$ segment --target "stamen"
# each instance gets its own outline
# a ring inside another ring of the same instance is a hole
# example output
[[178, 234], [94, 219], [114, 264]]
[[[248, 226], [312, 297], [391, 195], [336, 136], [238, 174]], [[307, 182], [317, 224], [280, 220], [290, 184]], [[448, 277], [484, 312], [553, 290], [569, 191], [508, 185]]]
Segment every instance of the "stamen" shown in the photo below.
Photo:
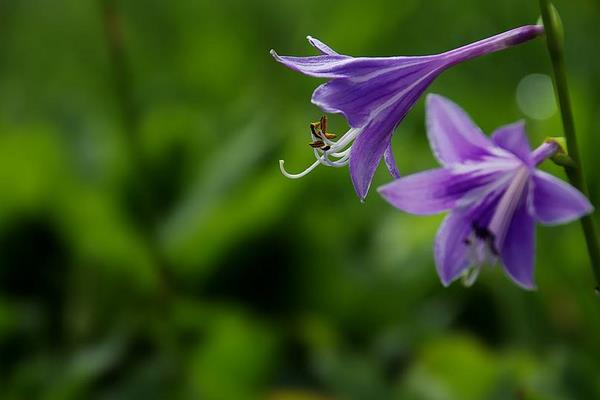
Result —
[[338, 168], [347, 166], [349, 162], [351, 149], [351, 144], [361, 131], [357, 128], [351, 128], [336, 142], [332, 140], [338, 135], [324, 131], [327, 127], [327, 117], [324, 116], [317, 122], [310, 123], [311, 137], [316, 139], [309, 143], [313, 150], [316, 161], [301, 173], [296, 174], [292, 174], [286, 171], [284, 167], [284, 160], [280, 160], [280, 168], [283, 175], [291, 179], [298, 179], [303, 177], [310, 173], [320, 164], [330, 167]]
[[323, 133], [326, 132], [327, 132], [327, 121], [328, 123], [327, 116], [325, 115], [323, 115], [320, 120], [320, 128]]
[[354, 140], [358, 135], [361, 131], [359, 128], [351, 128], [348, 132], [341, 137], [337, 142], [335, 142], [337, 150], [338, 149], [344, 148]]
[[344, 157], [336, 161], [333, 161], [328, 158], [325, 154], [324, 157], [321, 162], [324, 165], [331, 167], [337, 167], [335, 168], [347, 166], [349, 162], [349, 157]]
[[[349, 151], [344, 152], [344, 154], [338, 153], [332, 153], [328, 151], [321, 154], [315, 148], [313, 151], [316, 158], [320, 160], [321, 164], [331, 167], [343, 167], [348, 165], [349, 159]], [[336, 160], [331, 160], [330, 157], [338, 158]]]
[[311, 123], [310, 126], [311, 132], [314, 137], [318, 138], [322, 137], [319, 135], [317, 123]]
[[468, 287], [472, 286], [485, 265], [494, 266], [497, 262], [498, 256], [494, 249], [493, 236], [489, 230], [474, 223], [473, 228], [469, 236], [462, 241], [468, 248], [467, 259], [470, 264], [463, 272], [462, 277], [462, 282], [464, 286]]
[[480, 266], [476, 266], [468, 268], [464, 271], [461, 278], [462, 282], [465, 287], [471, 287], [475, 282], [481, 271], [482, 267]]
[[288, 178], [293, 179], [298, 179], [303, 177], [307, 175], [311, 172], [321, 163], [321, 159], [319, 159], [306, 169], [302, 172], [297, 174], [291, 174], [286, 171], [284, 165], [285, 161], [283, 160], [279, 160], [280, 169], [283, 175]]

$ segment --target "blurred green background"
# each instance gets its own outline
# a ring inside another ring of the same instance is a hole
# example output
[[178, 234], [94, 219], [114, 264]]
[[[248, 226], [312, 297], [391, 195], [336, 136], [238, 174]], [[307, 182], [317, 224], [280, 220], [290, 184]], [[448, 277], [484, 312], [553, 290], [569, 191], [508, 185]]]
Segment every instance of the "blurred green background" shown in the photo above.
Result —
[[[303, 77], [276, 64], [267, 52], [273, 47], [282, 54], [313, 55], [304, 36], [315, 35], [342, 53], [354, 55], [413, 55], [439, 52], [538, 20], [537, 1], [299, 0], [122, 0], [0, 0], [0, 399], [258, 399], [283, 400], [368, 399], [600, 399], [600, 299], [595, 296], [579, 224], [538, 229], [537, 292], [525, 292], [513, 285], [498, 268], [486, 270], [473, 288], [442, 288], [433, 266], [432, 243], [441, 217], [419, 218], [398, 213], [373, 192], [363, 205], [356, 199], [347, 170], [320, 168], [299, 182], [282, 178], [276, 162], [282, 157], [291, 171], [299, 171], [313, 161], [307, 125], [322, 114], [308, 101], [319, 80]], [[526, 117], [533, 145], [562, 131], [544, 75], [551, 70], [542, 39], [461, 65], [443, 74], [430, 89], [460, 103], [488, 133], [502, 125]], [[577, 124], [593, 201], [600, 201], [600, 51], [600, 3], [594, 0], [557, 1], [567, 32], [567, 57]], [[401, 171], [405, 174], [436, 166], [425, 137], [423, 99], [397, 130], [393, 145]], [[347, 128], [342, 118], [332, 117], [332, 131], [342, 133]], [[391, 180], [380, 167], [373, 188]], [[562, 176], [561, 171], [547, 163], [542, 167]]]

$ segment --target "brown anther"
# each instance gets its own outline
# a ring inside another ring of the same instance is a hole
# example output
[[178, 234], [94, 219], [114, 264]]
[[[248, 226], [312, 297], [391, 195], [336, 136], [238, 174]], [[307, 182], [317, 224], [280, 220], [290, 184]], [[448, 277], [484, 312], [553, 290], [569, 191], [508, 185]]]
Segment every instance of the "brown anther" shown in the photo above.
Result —
[[319, 140], [318, 140], [308, 144], [313, 148], [323, 148], [324, 144], [325, 145], [323, 141]]
[[320, 120], [320, 127], [322, 132], [327, 132], [327, 116], [325, 115], [323, 115]]
[[321, 150], [326, 151], [330, 150], [331, 148], [331, 146], [327, 145], [323, 147], [322, 146]]
[[[320, 121], [310, 123], [310, 127], [312, 135], [317, 139], [315, 143], [321, 142], [321, 139], [326, 139], [330, 140], [335, 139], [337, 135], [326, 130], [328, 122], [326, 114], [321, 117]], [[312, 147], [317, 147], [316, 145]]]
[[317, 138], [321, 138], [319, 131], [319, 123], [311, 123], [310, 126], [311, 131], [313, 136]]

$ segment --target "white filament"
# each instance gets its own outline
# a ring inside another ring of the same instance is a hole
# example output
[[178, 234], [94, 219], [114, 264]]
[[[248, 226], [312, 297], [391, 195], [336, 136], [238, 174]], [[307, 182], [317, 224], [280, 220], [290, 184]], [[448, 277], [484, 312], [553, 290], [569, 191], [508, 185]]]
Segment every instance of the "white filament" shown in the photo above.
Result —
[[302, 172], [297, 174], [291, 174], [286, 171], [284, 165], [285, 161], [283, 160], [279, 160], [280, 169], [283, 175], [288, 178], [291, 179], [298, 179], [303, 177], [309, 174], [313, 170], [320, 164], [321, 160], [318, 160]]
[[465, 270], [462, 275], [462, 282], [465, 287], [471, 287], [474, 283], [479, 275], [482, 268], [482, 265], [476, 265]]
[[351, 145], [354, 140], [361, 132], [359, 128], [351, 128], [336, 142], [333, 141], [325, 137], [325, 135], [321, 138], [326, 145], [330, 147], [328, 150], [323, 151], [323, 149], [321, 154], [318, 149], [314, 149], [314, 153], [316, 161], [303, 171], [297, 174], [292, 174], [286, 171], [284, 166], [285, 160], [280, 160], [279, 162], [281, 171], [284, 176], [291, 179], [298, 179], [307, 175], [315, 169], [320, 164], [331, 167], [338, 168], [348, 165], [352, 146]]

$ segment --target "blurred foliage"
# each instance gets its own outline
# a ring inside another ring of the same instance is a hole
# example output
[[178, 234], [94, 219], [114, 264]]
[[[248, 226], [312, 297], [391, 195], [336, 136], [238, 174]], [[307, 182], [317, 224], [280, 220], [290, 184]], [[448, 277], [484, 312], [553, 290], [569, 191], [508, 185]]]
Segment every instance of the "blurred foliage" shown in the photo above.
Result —
[[[438, 52], [538, 19], [537, 1], [483, 1], [301, 0], [113, 0], [0, 0], [0, 399], [259, 399], [284, 400], [367, 399], [504, 399], [547, 400], [600, 398], [600, 310], [578, 224], [538, 230], [537, 292], [525, 293], [509, 282], [497, 268], [484, 272], [474, 288], [441, 287], [433, 265], [431, 247], [440, 217], [420, 218], [399, 214], [373, 193], [363, 205], [355, 198], [347, 171], [322, 168], [300, 181], [287, 181], [278, 171], [277, 160], [284, 157], [293, 171], [311, 163], [306, 125], [321, 114], [308, 100], [318, 81], [286, 70], [272, 60], [267, 51], [274, 47], [283, 54], [312, 54], [304, 36], [312, 34], [344, 53], [359, 55], [424, 54]], [[486, 131], [524, 117], [516, 102], [516, 89], [522, 78], [534, 73], [548, 74], [550, 65], [541, 39], [522, 46], [461, 65], [443, 74], [431, 88], [462, 104]], [[600, 54], [598, 50], [600, 3], [590, 0], [556, 1], [566, 27], [568, 60], [576, 117], [593, 200], [600, 201], [600, 162], [595, 154], [600, 145]], [[435, 165], [425, 138], [422, 100], [398, 129], [393, 143], [401, 171], [409, 174]], [[532, 143], [561, 133], [557, 114], [545, 120], [527, 119]], [[344, 132], [342, 118], [332, 118], [333, 131]], [[373, 186], [390, 181], [380, 169]], [[543, 165], [561, 177], [559, 168]]]

